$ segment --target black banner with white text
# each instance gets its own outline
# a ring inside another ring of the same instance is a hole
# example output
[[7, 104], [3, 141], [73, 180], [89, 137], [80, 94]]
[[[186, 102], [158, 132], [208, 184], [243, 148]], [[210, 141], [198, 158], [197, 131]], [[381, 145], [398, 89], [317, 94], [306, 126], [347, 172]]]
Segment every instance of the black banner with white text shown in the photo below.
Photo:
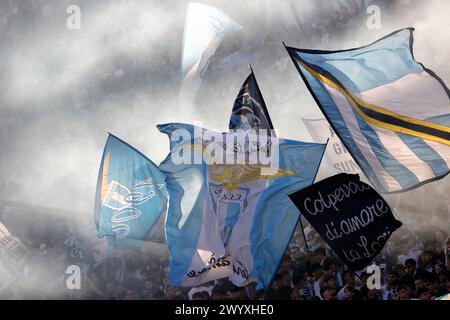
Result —
[[402, 223], [395, 218], [388, 204], [374, 189], [360, 180], [359, 175], [339, 174], [321, 181], [309, 187], [289, 195], [291, 199], [303, 215], [326, 242], [348, 267], [355, 271], [360, 270], [369, 265], [382, 249], [388, 239], [394, 231], [401, 227]]

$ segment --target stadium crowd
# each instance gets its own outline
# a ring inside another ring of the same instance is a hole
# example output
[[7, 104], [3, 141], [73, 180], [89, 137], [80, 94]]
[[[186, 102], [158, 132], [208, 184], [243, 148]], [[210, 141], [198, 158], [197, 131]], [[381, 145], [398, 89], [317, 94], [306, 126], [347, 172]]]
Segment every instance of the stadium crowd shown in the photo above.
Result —
[[[13, 209], [0, 209], [0, 221], [23, 242], [28, 251], [27, 261], [14, 276], [12, 284], [0, 292], [0, 299], [105, 299], [126, 300], [139, 299], [146, 300], [169, 299], [220, 299], [243, 300], [251, 299], [324, 300], [408, 300], [412, 299], [429, 300], [450, 292], [450, 263], [448, 254], [450, 246], [450, 228], [448, 207], [423, 208], [424, 215], [408, 216], [408, 208], [398, 208], [410, 221], [394, 234], [375, 261], [382, 271], [382, 285], [380, 289], [369, 290], [366, 282], [369, 274], [362, 272], [355, 273], [345, 268], [316, 232], [305, 223], [305, 232], [309, 251], [306, 251], [302, 231], [297, 230], [268, 292], [257, 290], [254, 284], [244, 288], [235, 287], [228, 280], [220, 280], [195, 288], [177, 288], [169, 286], [166, 279], [168, 261], [139, 253], [129, 249], [111, 249], [106, 242], [97, 239], [93, 222], [62, 216], [31, 212], [21, 215], [16, 214]], [[159, 52], [161, 59], [157, 73], [138, 68], [144, 61], [130, 61], [118, 60], [110, 71], [100, 75], [101, 81], [92, 80], [83, 87], [71, 88], [71, 104], [73, 109], [94, 108], [96, 103], [92, 93], [100, 91], [102, 97], [113, 96], [125, 77], [143, 77], [139, 82], [147, 82], [150, 89], [157, 95], [163, 85], [172, 85], [177, 82], [179, 62], [173, 53]], [[350, 7], [342, 6], [332, 12], [320, 15], [314, 21], [300, 23], [292, 34], [302, 34], [302, 40], [305, 47], [326, 43], [333, 36], [347, 37], [358, 24], [365, 23], [367, 3], [379, 4], [388, 11], [401, 10], [402, 1], [380, 1], [355, 1]], [[13, 53], [16, 39], [27, 34], [23, 27], [23, 21], [32, 22], [37, 26], [50, 26], [47, 22], [55, 11], [54, 2], [38, 0], [28, 2], [16, 1], [0, 1], [0, 71], [4, 66], [1, 59]], [[251, 51], [251, 59], [270, 69], [280, 67], [270, 49], [257, 51], [252, 48], [270, 48], [276, 35], [267, 33], [258, 44], [253, 42], [244, 35], [240, 42], [226, 41], [213, 60], [208, 77], [214, 78], [215, 74], [234, 74], [233, 70], [238, 66], [236, 53]], [[66, 269], [72, 264], [81, 268], [81, 288], [73, 290], [68, 289]], [[252, 44], [242, 50], [242, 42]], [[9, 186], [6, 191], [13, 192], [15, 186]], [[230, 90], [237, 91], [235, 84]], [[427, 195], [418, 198], [427, 200]]]
[[[28, 251], [27, 259], [16, 275], [12, 284], [0, 292], [0, 298], [9, 299], [112, 299], [116, 300], [139, 299], [145, 300], [172, 299], [194, 299], [247, 300], [269, 299], [298, 300], [415, 300], [431, 300], [450, 292], [450, 227], [448, 209], [439, 204], [429, 205], [427, 215], [407, 214], [411, 207], [419, 207], [427, 198], [426, 193], [432, 192], [439, 198], [449, 191], [448, 181], [444, 180], [440, 184], [447, 183], [446, 188], [438, 189], [431, 184], [404, 196], [400, 205], [391, 202], [395, 212], [401, 214], [404, 225], [394, 233], [374, 262], [381, 270], [381, 288], [370, 290], [367, 285], [368, 274], [364, 271], [354, 272], [346, 268], [314, 230], [304, 221], [304, 233], [310, 251], [306, 251], [303, 234], [298, 227], [268, 292], [256, 289], [254, 284], [240, 289], [224, 278], [195, 288], [179, 288], [168, 286], [166, 278], [168, 260], [126, 248], [112, 249], [107, 242], [96, 237], [95, 225], [88, 219], [75, 219], [62, 215], [28, 212], [33, 209], [17, 209], [13, 206], [1, 206], [0, 219], [14, 235], [21, 239]], [[70, 265], [79, 266], [81, 271], [81, 287], [72, 291], [67, 284], [69, 276], [66, 272]], [[155, 235], [151, 241], [164, 242], [162, 235]]]

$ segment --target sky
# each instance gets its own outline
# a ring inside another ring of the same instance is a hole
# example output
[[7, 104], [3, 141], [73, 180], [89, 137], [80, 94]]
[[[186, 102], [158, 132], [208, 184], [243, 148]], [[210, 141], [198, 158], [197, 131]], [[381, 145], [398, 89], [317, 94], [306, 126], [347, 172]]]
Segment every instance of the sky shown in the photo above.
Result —
[[[217, 130], [226, 130], [234, 99], [244, 78], [245, 72], [229, 77], [219, 100], [211, 95], [207, 107], [200, 108], [179, 99], [180, 82], [178, 75], [183, 39], [184, 20], [188, 2], [179, 0], [163, 1], [126, 0], [114, 1], [52, 1], [36, 0], [25, 16], [17, 19], [11, 28], [0, 30], [3, 37], [0, 43], [0, 151], [0, 199], [74, 212], [87, 216], [92, 215], [97, 177], [103, 148], [108, 132], [115, 134], [141, 151], [159, 165], [168, 153], [168, 139], [155, 128], [157, 124], [171, 122], [193, 123]], [[405, 10], [394, 13], [381, 11], [381, 30], [369, 30], [364, 23], [358, 25], [345, 37], [338, 36], [309, 45], [316, 49], [333, 50], [365, 45], [399, 28], [412, 27], [416, 29], [414, 46], [416, 59], [435, 71], [446, 83], [450, 83], [448, 27], [449, 0], [432, 0], [420, 5], [420, 10], [407, 10], [409, 2], [411, 7], [419, 1], [405, 1]], [[301, 124], [301, 117], [321, 117], [321, 113], [298, 76], [292, 63], [286, 65], [283, 73], [273, 73], [261, 63], [256, 62], [253, 66], [274, 124], [282, 137], [312, 141]], [[260, 1], [212, 1], [200, 1], [221, 9], [242, 26], [247, 38], [257, 41], [267, 32], [280, 45], [276, 49], [280, 61], [288, 57], [281, 43], [300, 48], [306, 43], [302, 34], [287, 34], [283, 32], [282, 5], [285, 1], [268, 0]], [[320, 19], [312, 1], [291, 1], [299, 19]], [[81, 30], [69, 30], [66, 25], [67, 7], [75, 3], [81, 8]], [[276, 96], [291, 96], [286, 103], [278, 104]], [[219, 81], [219, 86], [210, 88], [214, 92], [220, 92], [225, 83]], [[448, 178], [433, 185], [450, 182]]]

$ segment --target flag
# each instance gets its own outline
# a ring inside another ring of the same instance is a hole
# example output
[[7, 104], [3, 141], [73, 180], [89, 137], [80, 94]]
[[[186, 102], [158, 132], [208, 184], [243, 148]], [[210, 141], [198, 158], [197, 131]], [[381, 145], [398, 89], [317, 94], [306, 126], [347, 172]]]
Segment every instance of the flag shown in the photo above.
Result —
[[[169, 263], [168, 282], [174, 286], [196, 286], [215, 279], [227, 277], [236, 285], [244, 286], [253, 281], [258, 281], [258, 287], [267, 289], [278, 267], [299, 218], [298, 212], [286, 194], [313, 184], [326, 145], [307, 143], [259, 135], [236, 133], [217, 133], [187, 124], [167, 124], [158, 126], [159, 130], [169, 136], [171, 143], [169, 156], [160, 164], [160, 168], [166, 175], [166, 183], [170, 195], [168, 216], [166, 222], [166, 235], [170, 258]], [[234, 163], [215, 161], [218, 159], [235, 160], [238, 155], [246, 154], [250, 160], [255, 152], [267, 152], [266, 146], [270, 146], [271, 163], [252, 164], [248, 161]], [[246, 142], [250, 145], [258, 145], [258, 148], [243, 149]], [[214, 149], [214, 159], [209, 159], [207, 151]], [[255, 139], [259, 139], [256, 144], [249, 143]], [[220, 150], [224, 151], [221, 159]]]
[[309, 187], [289, 195], [290, 199], [295, 203], [301, 213], [324, 240], [349, 268], [355, 271], [361, 270], [370, 264], [380, 252], [393, 232], [402, 226], [401, 222], [396, 220], [389, 206], [385, 201], [373, 188], [361, 181], [358, 175], [340, 174], [321, 181]]
[[367, 46], [355, 49], [339, 51], [321, 51], [286, 48], [314, 98], [333, 128], [374, 187], [384, 193], [399, 192], [415, 188], [425, 183], [442, 178], [449, 173], [450, 155], [450, 91], [441, 79], [433, 72], [416, 61], [413, 54], [413, 29], [401, 29]]
[[329, 170], [335, 174], [346, 173], [360, 173], [360, 170], [358, 166], [343, 144], [337, 136], [328, 122], [324, 119], [303, 119], [305, 126], [308, 130], [314, 141], [318, 143], [329, 140], [325, 156], [326, 162]]
[[98, 177], [95, 210], [95, 220], [99, 237], [110, 236], [115, 240], [125, 239], [146, 240], [147, 236], [160, 216], [166, 209], [168, 195], [165, 185], [165, 176], [153, 162], [137, 150], [118, 138], [109, 134], [104, 150]]
[[241, 26], [230, 18], [223, 12], [211, 6], [201, 3], [191, 2], [188, 7], [185, 24], [181, 72], [181, 78], [183, 82], [182, 92], [185, 94], [194, 95], [200, 86], [201, 80], [208, 67], [211, 58], [215, 53], [219, 46], [226, 32], [240, 30]]
[[273, 125], [263, 98], [255, 77], [253, 71], [251, 73], [244, 82], [234, 103], [229, 125], [229, 130], [235, 130], [239, 129], [246, 130], [254, 129], [255, 130], [262, 129], [267, 130], [267, 134], [271, 135], [270, 131], [274, 129]]
[[284, 31], [286, 32], [290, 32], [294, 31], [296, 32], [300, 31], [300, 27], [299, 27], [296, 13], [291, 1], [287, 0], [282, 0], [280, 3], [281, 17], [284, 24]]

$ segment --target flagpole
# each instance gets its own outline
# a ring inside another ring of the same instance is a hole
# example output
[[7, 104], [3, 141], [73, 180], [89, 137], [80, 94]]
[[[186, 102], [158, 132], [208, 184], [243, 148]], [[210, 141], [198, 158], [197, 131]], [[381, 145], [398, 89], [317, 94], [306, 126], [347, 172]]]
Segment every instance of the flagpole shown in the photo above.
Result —
[[304, 243], [306, 251], [306, 271], [308, 274], [310, 269], [309, 252], [309, 247], [307, 241], [306, 234], [305, 236], [304, 228], [302, 222], [302, 216], [300, 216], [299, 220], [299, 224], [301, 229], [304, 241]]

